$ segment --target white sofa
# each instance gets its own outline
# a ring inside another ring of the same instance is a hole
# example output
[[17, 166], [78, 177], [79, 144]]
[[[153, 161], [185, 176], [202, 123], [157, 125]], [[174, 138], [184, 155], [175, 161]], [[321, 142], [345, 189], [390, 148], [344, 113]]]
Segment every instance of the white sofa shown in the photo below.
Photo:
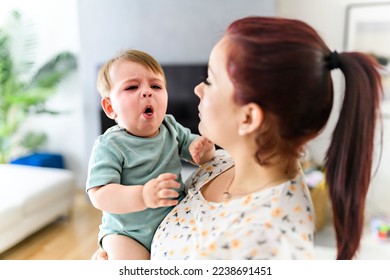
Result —
[[35, 232], [62, 216], [69, 214], [73, 202], [75, 186], [75, 179], [73, 173], [69, 170], [53, 168], [37, 167], [24, 165], [6, 164], [0, 164], [0, 253], [5, 251]]

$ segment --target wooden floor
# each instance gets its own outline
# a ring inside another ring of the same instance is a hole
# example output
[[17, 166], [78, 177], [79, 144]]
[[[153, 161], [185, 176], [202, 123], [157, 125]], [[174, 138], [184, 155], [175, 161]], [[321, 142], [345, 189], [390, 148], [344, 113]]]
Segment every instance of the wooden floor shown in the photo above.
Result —
[[93, 207], [87, 198], [85, 192], [80, 191], [76, 194], [74, 206], [69, 217], [59, 219], [51, 224], [23, 241], [7, 251], [0, 254], [0, 260], [81, 260], [90, 259], [93, 253], [97, 248], [97, 239], [98, 227], [101, 221], [101, 212]]

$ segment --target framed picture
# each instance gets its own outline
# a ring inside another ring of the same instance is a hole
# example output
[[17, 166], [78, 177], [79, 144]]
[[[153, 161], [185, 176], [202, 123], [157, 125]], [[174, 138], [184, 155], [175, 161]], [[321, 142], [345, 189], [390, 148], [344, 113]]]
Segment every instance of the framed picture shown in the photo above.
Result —
[[382, 72], [386, 103], [390, 103], [390, 1], [386, 2], [361, 4], [352, 4], [347, 7], [346, 14], [346, 18], [344, 42], [344, 47], [346, 51], [361, 51], [373, 55], [384, 68]]

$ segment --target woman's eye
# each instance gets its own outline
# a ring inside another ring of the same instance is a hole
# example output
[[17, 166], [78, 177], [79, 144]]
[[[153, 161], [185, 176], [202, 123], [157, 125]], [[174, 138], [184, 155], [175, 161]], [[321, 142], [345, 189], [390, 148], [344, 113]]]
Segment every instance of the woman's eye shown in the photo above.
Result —
[[206, 77], [202, 76], [201, 78], [201, 82], [205, 84], [206, 85], [210, 85], [212, 84], [208, 81], [208, 77]]

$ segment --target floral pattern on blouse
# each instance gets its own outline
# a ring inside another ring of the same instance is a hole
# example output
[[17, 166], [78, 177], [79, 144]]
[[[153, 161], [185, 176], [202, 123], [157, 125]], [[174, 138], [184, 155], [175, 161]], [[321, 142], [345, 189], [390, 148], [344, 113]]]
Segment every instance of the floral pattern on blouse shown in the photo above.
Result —
[[242, 259], [313, 259], [313, 238], [315, 226], [314, 211], [309, 191], [304, 181], [302, 172], [293, 179], [265, 190], [257, 192], [221, 203], [209, 202], [204, 199], [200, 190], [207, 182], [233, 166], [234, 162], [226, 151], [218, 150], [214, 159], [203, 166], [187, 180], [188, 194], [165, 218], [157, 229], [152, 243], [151, 254], [151, 259]]

